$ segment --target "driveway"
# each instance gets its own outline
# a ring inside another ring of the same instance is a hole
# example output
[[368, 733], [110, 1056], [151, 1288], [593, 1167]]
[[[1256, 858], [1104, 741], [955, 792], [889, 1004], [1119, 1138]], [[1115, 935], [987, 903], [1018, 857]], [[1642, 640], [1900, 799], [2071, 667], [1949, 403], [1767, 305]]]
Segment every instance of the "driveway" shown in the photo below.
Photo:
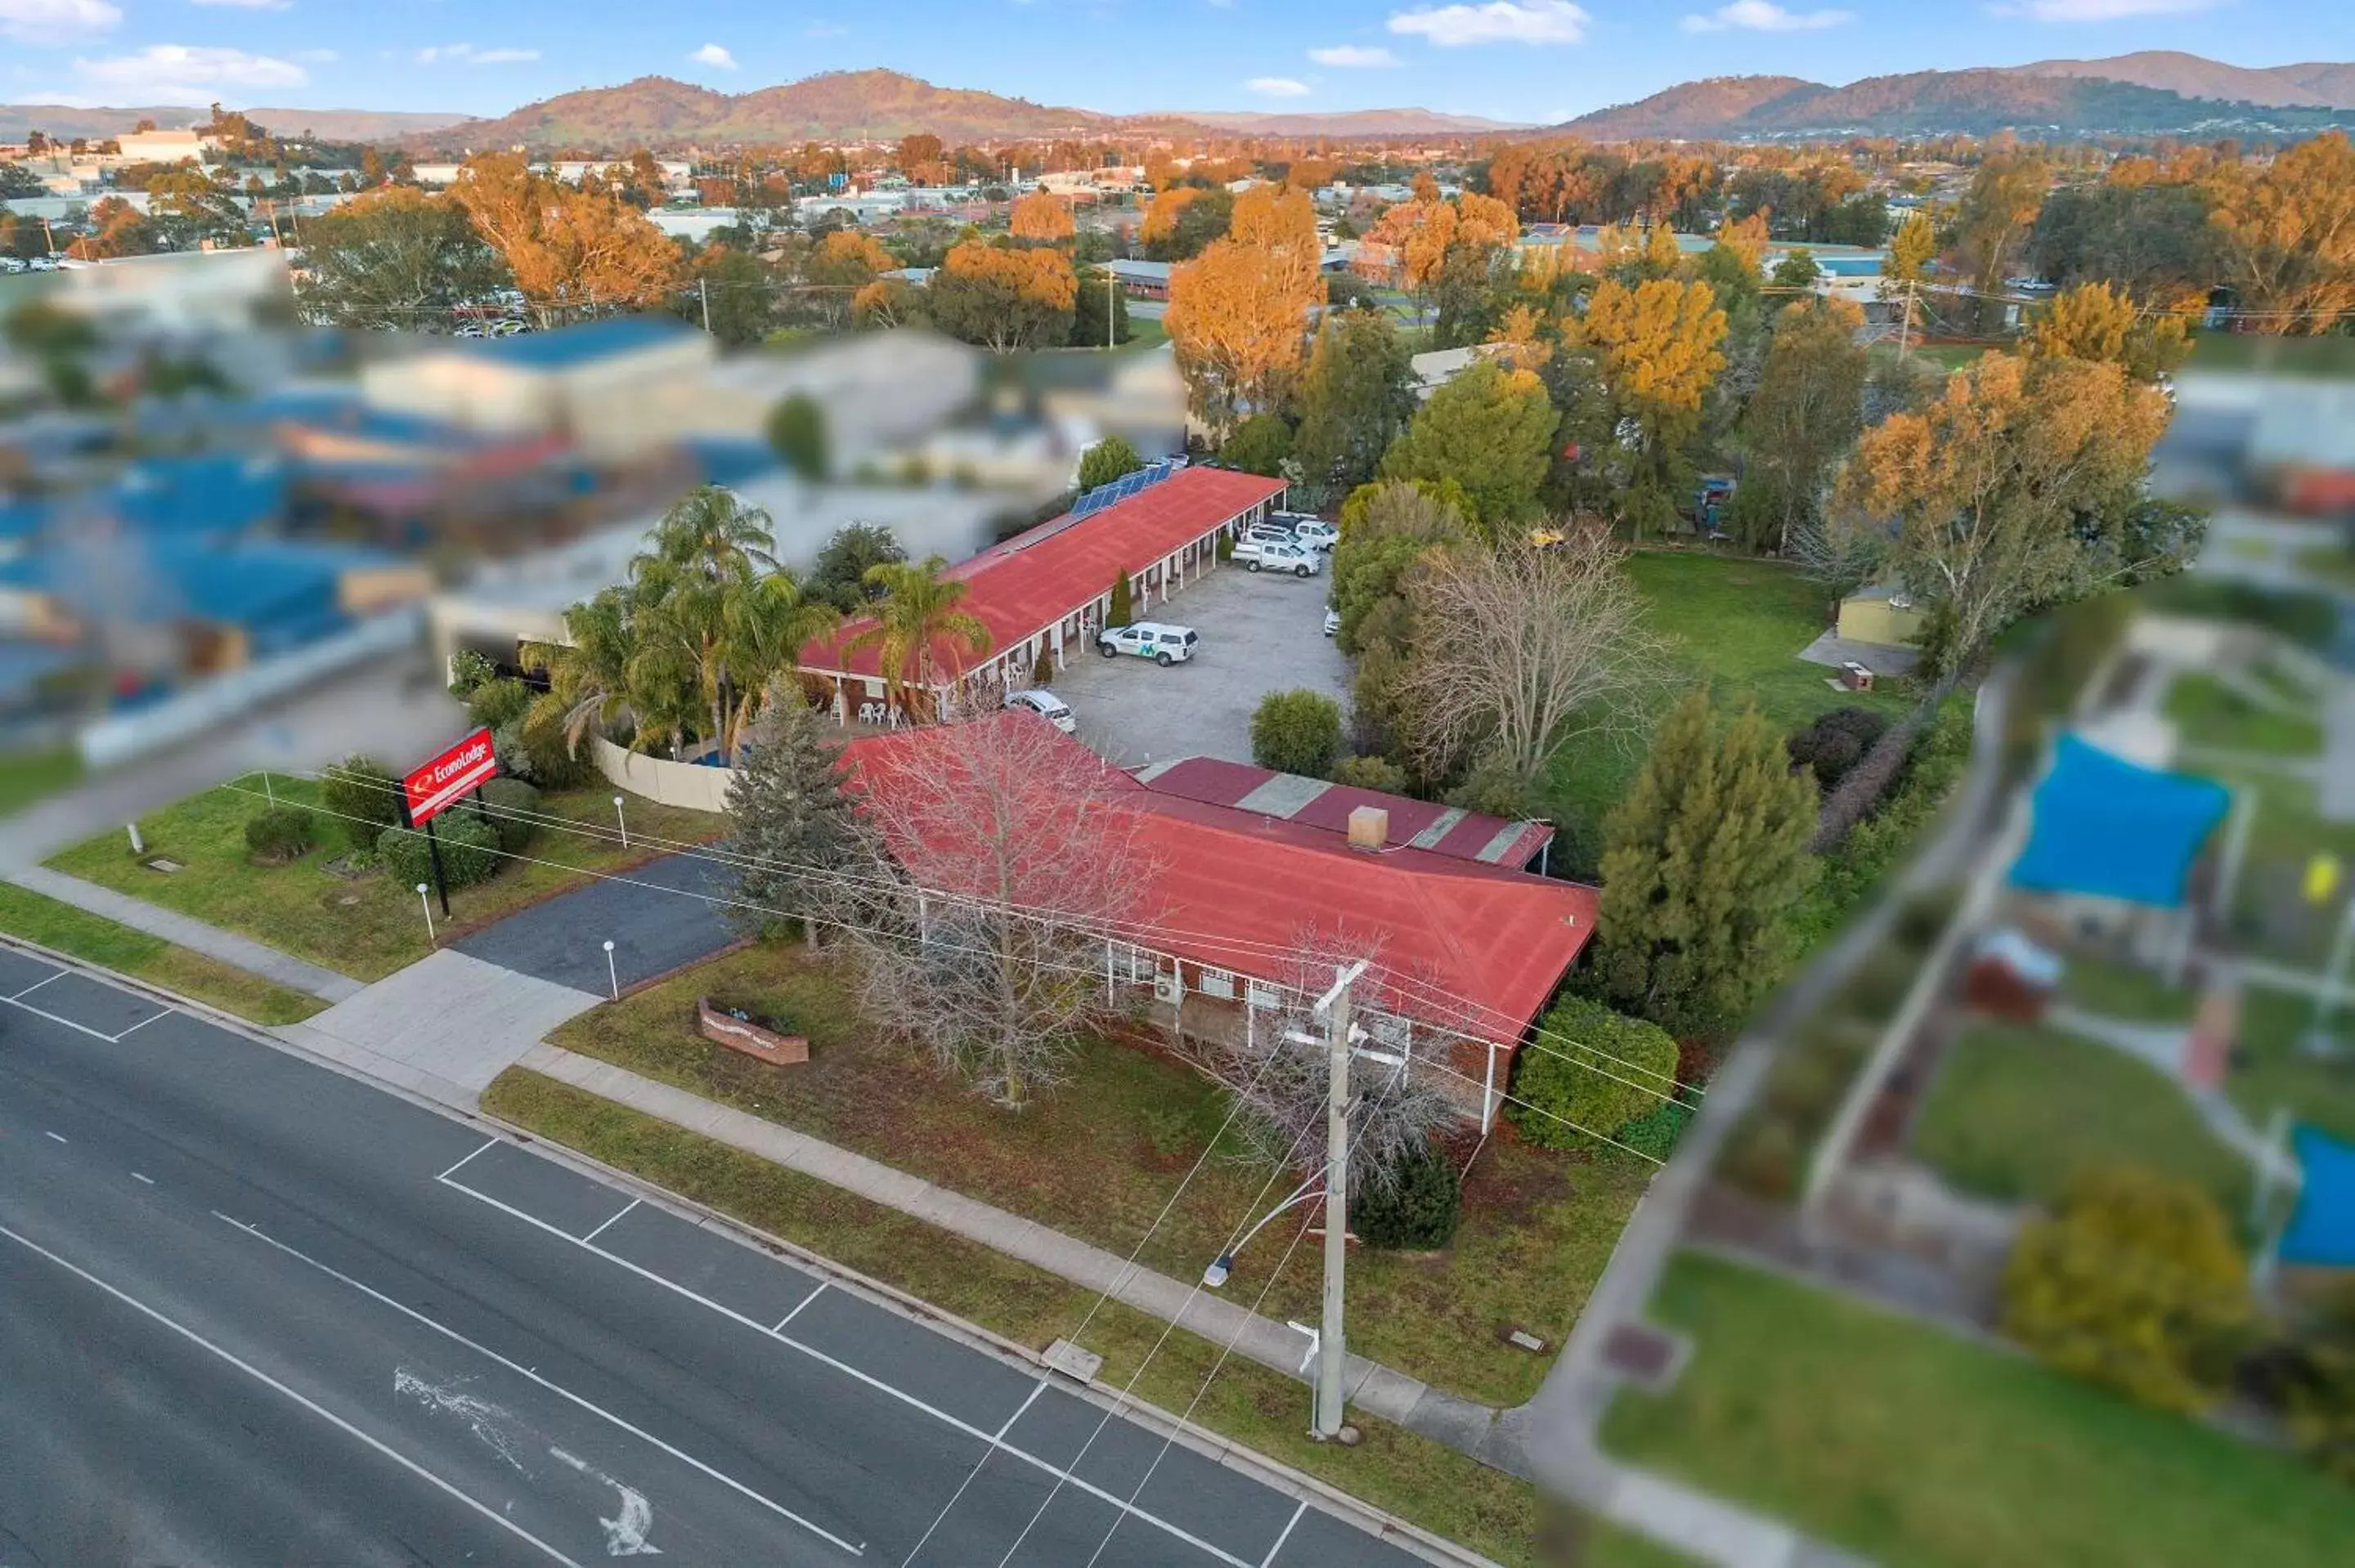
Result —
[[1136, 657], [1100, 658], [1091, 650], [1076, 650], [1052, 687], [1074, 710], [1080, 737], [1107, 759], [1124, 768], [1194, 754], [1250, 763], [1250, 724], [1258, 702], [1269, 693], [1297, 688], [1316, 689], [1347, 704], [1347, 663], [1321, 629], [1330, 573], [1305, 579], [1273, 573], [1252, 574], [1231, 562], [1164, 605], [1157, 604], [1139, 618], [1191, 626], [1201, 635], [1195, 659], [1166, 669]]
[[613, 970], [624, 989], [716, 953], [736, 937], [714, 899], [729, 896], [724, 870], [714, 862], [690, 855], [674, 855], [555, 896], [517, 913], [453, 944], [457, 950], [489, 964], [602, 997], [612, 985], [602, 943], [614, 942]]

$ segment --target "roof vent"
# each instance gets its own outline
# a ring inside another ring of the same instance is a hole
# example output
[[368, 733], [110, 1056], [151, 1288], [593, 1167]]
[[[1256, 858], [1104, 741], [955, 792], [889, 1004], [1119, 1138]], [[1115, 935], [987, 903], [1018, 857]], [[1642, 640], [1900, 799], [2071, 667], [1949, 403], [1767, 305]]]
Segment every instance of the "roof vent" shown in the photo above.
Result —
[[1362, 804], [1351, 810], [1348, 821], [1348, 843], [1352, 850], [1368, 853], [1378, 853], [1383, 849], [1388, 839], [1389, 813], [1384, 808]]

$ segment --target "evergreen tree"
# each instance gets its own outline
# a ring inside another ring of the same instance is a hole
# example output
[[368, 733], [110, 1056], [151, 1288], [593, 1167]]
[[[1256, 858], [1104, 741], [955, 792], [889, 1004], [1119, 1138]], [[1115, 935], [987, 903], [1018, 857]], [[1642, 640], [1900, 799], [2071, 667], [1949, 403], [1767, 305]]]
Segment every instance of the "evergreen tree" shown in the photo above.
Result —
[[1129, 572], [1124, 568], [1117, 576], [1112, 588], [1107, 627], [1115, 628], [1131, 624], [1134, 620], [1132, 591]]
[[1385, 313], [1372, 310], [1329, 313], [1320, 329], [1297, 395], [1300, 421], [1292, 448], [1304, 484], [1318, 495], [1345, 493], [1372, 479], [1382, 454], [1417, 411], [1410, 352]]
[[1145, 466], [1144, 461], [1130, 442], [1118, 435], [1109, 435], [1094, 443], [1082, 453], [1078, 476], [1079, 488], [1084, 492], [1110, 483]]
[[796, 685], [774, 691], [730, 785], [728, 800], [734, 826], [724, 851], [738, 861], [733, 874], [730, 919], [755, 936], [783, 916], [822, 914], [838, 892], [829, 874], [871, 865], [866, 837], [837, 773], [839, 746], [820, 715], [804, 702]]
[[1679, 1037], [1721, 1034], [1736, 1027], [1757, 998], [1782, 980], [1795, 946], [1784, 917], [1815, 874], [1806, 846], [1815, 825], [1817, 793], [1811, 775], [1792, 771], [1783, 740], [1753, 706], [1718, 735], [1706, 694], [1696, 691], [1663, 722], [1635, 786], [1606, 820], [1602, 895], [1587, 987], [1616, 1010], [1652, 1020]]

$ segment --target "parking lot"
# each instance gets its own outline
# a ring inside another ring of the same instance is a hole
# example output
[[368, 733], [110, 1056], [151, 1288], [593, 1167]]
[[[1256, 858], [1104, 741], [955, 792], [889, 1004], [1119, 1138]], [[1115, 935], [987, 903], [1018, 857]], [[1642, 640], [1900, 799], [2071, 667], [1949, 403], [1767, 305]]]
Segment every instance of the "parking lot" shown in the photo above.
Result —
[[1105, 758], [1125, 768], [1190, 754], [1249, 762], [1251, 717], [1262, 696], [1299, 687], [1320, 691], [1346, 702], [1345, 661], [1321, 630], [1330, 573], [1305, 579], [1274, 573], [1252, 574], [1230, 562], [1169, 601], [1140, 613], [1138, 619], [1191, 626], [1200, 634], [1193, 660], [1167, 669], [1137, 657], [1101, 658], [1091, 649], [1076, 650], [1052, 687], [1075, 713], [1079, 736]]

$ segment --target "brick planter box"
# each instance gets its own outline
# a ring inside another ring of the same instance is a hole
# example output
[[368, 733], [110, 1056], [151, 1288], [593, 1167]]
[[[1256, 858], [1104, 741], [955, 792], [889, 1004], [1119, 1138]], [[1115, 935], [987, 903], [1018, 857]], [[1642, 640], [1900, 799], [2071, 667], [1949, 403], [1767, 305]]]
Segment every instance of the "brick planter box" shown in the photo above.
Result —
[[701, 997], [697, 1005], [698, 1033], [708, 1040], [772, 1064], [783, 1065], [805, 1063], [809, 1059], [807, 1037], [782, 1035], [714, 1008], [708, 997]]

